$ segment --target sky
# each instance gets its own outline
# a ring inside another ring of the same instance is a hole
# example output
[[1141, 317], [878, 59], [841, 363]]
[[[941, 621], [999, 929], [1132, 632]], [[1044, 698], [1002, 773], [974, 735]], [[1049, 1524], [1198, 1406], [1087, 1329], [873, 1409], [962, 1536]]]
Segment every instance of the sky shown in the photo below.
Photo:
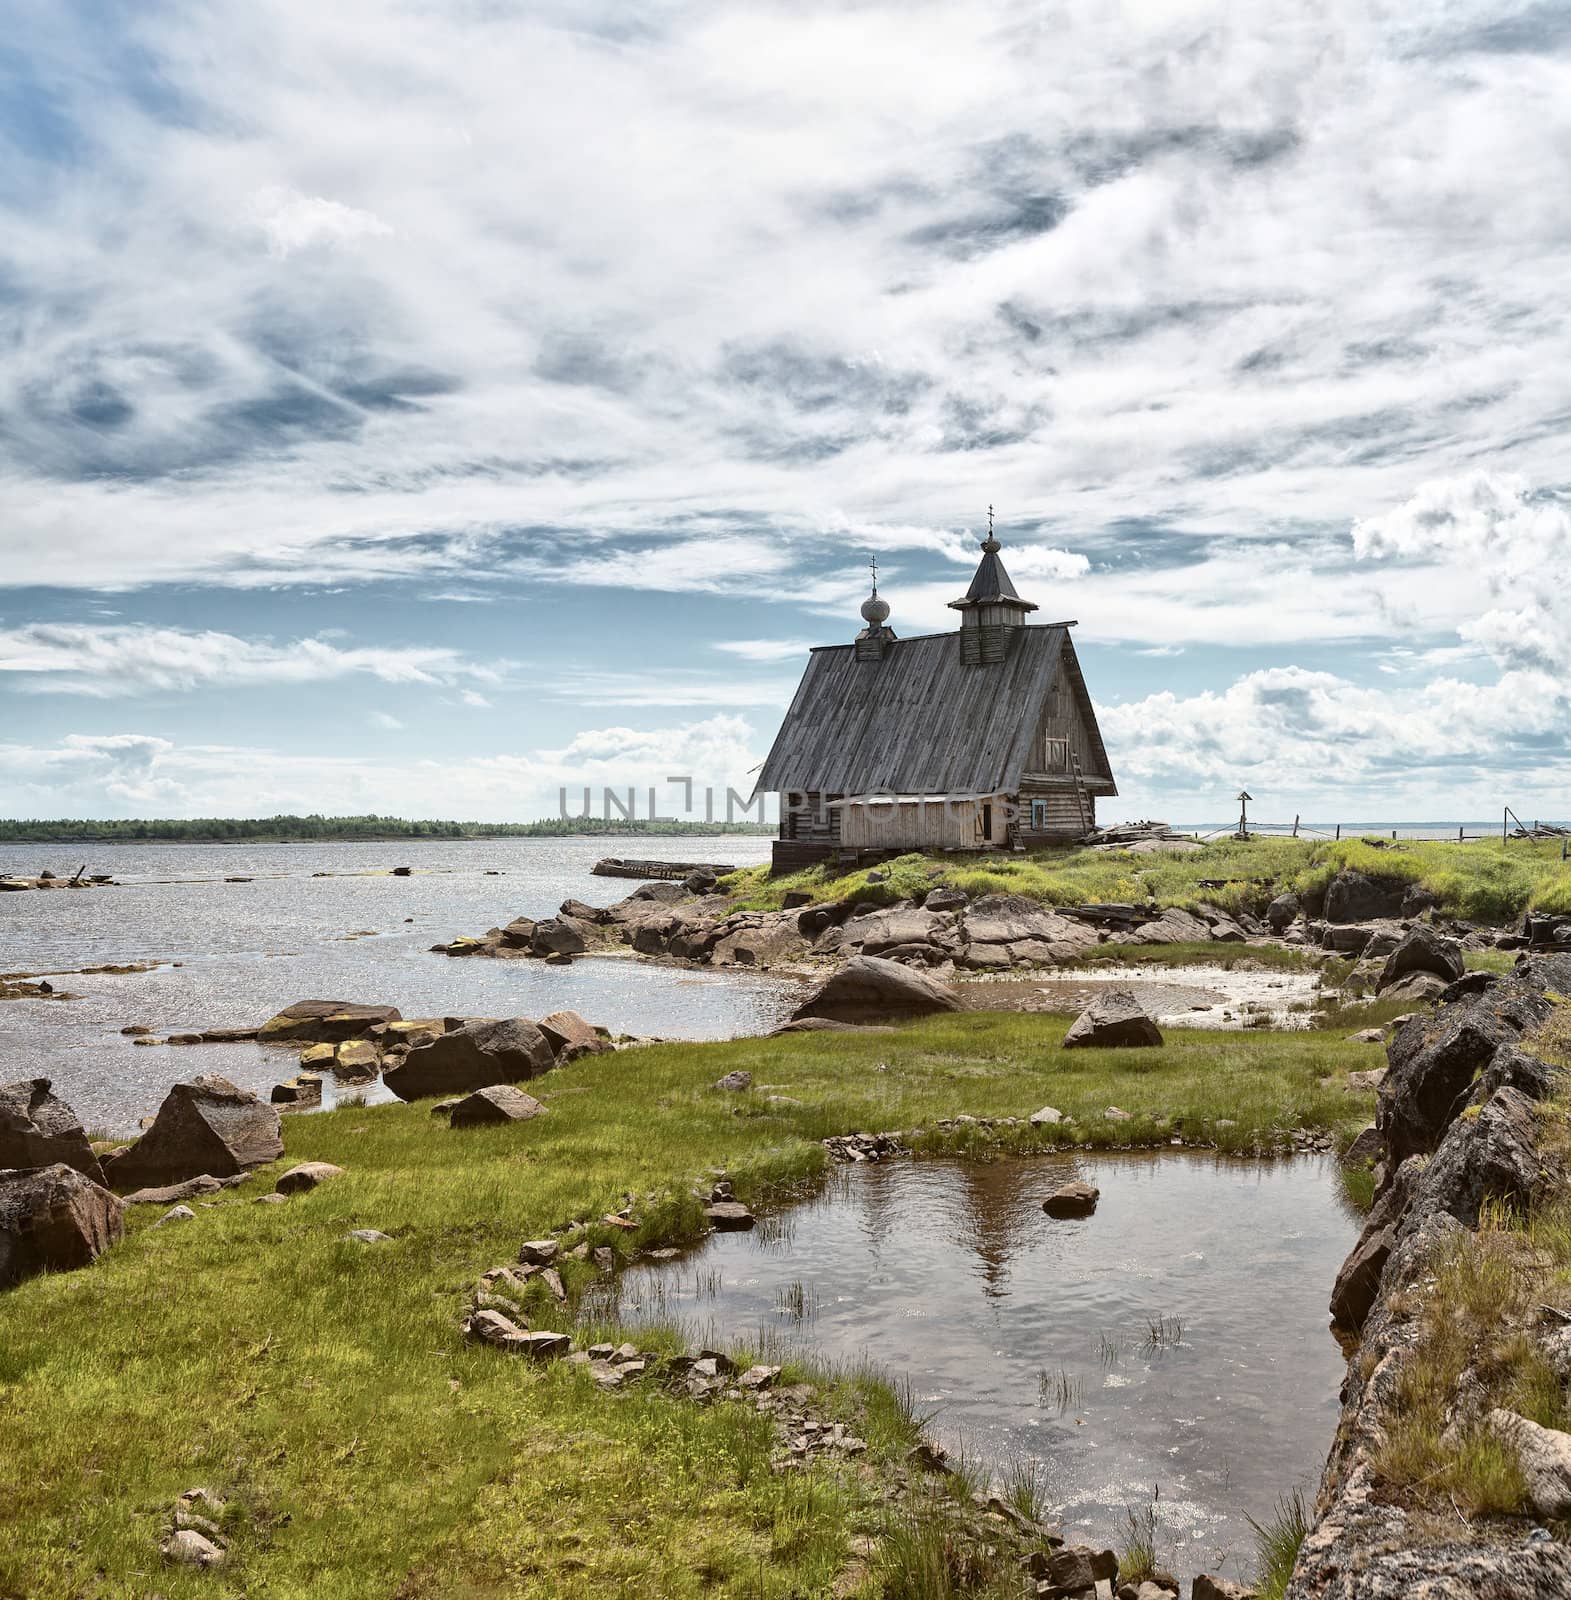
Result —
[[1571, 815], [1571, 8], [1474, 0], [840, 3], [398, 0], [0, 0], [0, 815], [41, 817], [366, 812], [498, 820], [550, 815], [609, 784], [681, 816], [684, 778], [747, 795], [812, 645], [853, 638], [872, 554], [899, 635], [949, 629], [993, 504], [1007, 567], [1044, 622], [1069, 618], [1121, 791], [1103, 817], [1225, 818], [1242, 784], [1262, 821]]

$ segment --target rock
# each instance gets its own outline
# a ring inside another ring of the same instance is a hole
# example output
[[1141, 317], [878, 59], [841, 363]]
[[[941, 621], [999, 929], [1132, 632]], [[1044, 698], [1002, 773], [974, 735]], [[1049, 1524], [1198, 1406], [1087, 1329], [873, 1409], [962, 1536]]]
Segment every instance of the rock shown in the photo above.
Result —
[[153, 1229], [160, 1228], [169, 1223], [195, 1220], [195, 1214], [190, 1206], [183, 1204], [179, 1204], [171, 1208], [152, 1225]]
[[1419, 925], [1410, 930], [1387, 958], [1376, 989], [1382, 995], [1401, 979], [1415, 973], [1434, 974], [1449, 984], [1461, 978], [1465, 970], [1462, 950], [1457, 941], [1442, 937], [1431, 925]]
[[1104, 1120], [1119, 1122], [1126, 1122], [1132, 1120], [1134, 1115], [1116, 1106], [1109, 1106], [1103, 1111]]
[[193, 1198], [218, 1193], [230, 1184], [240, 1181], [237, 1177], [223, 1182], [207, 1173], [176, 1184], [140, 1189], [124, 1196], [123, 1201], [126, 1206], [153, 1204], [167, 1206]]
[[1031, 1126], [1060, 1125], [1064, 1120], [1063, 1114], [1056, 1108], [1049, 1106], [1045, 1106], [1030, 1115], [1029, 1122]]
[[738, 1387], [747, 1390], [761, 1391], [772, 1386], [780, 1375], [781, 1367], [777, 1365], [765, 1365], [759, 1364], [751, 1367], [737, 1379]]
[[1253, 1588], [1224, 1578], [1201, 1574], [1194, 1578], [1191, 1591], [1192, 1600], [1259, 1600], [1259, 1591]]
[[926, 974], [875, 956], [855, 956], [829, 975], [794, 1012], [793, 1021], [815, 1016], [851, 1022], [894, 1016], [914, 1016], [962, 1010], [961, 1001], [951, 988]]
[[222, 1566], [226, 1558], [226, 1552], [196, 1529], [180, 1528], [173, 1533], [160, 1544], [160, 1550], [165, 1559], [173, 1564], [210, 1569]]
[[23, 1169], [64, 1163], [98, 1184], [104, 1181], [102, 1169], [79, 1119], [69, 1106], [52, 1093], [50, 1079], [40, 1077], [0, 1086], [0, 1169]]
[[282, 1194], [302, 1193], [314, 1189], [327, 1180], [342, 1175], [344, 1169], [331, 1163], [320, 1161], [313, 1161], [297, 1165], [284, 1173], [276, 1180], [275, 1190]]
[[712, 1085], [713, 1089], [730, 1092], [741, 1092], [750, 1088], [753, 1081], [752, 1074], [744, 1070], [735, 1070], [724, 1075]]
[[1191, 913], [1173, 906], [1162, 912], [1158, 918], [1139, 927], [1130, 938], [1130, 942], [1150, 944], [1209, 942], [1213, 937], [1210, 925]]
[[1076, 1180], [1062, 1186], [1044, 1200], [1042, 1209], [1052, 1218], [1077, 1218], [1089, 1216], [1095, 1211], [1099, 1196], [1099, 1190], [1091, 1184]]
[[309, 1000], [292, 1004], [262, 1026], [256, 1035], [261, 1042], [274, 1043], [295, 1040], [334, 1042], [363, 1035], [375, 1028], [400, 1019], [401, 1013], [394, 1007], [369, 1005], [333, 1000]]
[[533, 1097], [512, 1085], [500, 1084], [477, 1090], [453, 1107], [450, 1116], [450, 1126], [454, 1128], [526, 1121], [545, 1112], [546, 1107]]
[[499, 1310], [483, 1307], [475, 1310], [467, 1320], [467, 1333], [471, 1339], [500, 1348], [515, 1348], [521, 1345], [525, 1337], [526, 1329]]
[[323, 1093], [322, 1079], [314, 1073], [301, 1073], [294, 1078], [273, 1086], [270, 1095], [271, 1103], [285, 1110], [299, 1110], [321, 1105]]
[[570, 1010], [561, 1010], [542, 1018], [537, 1025], [558, 1059], [569, 1059], [582, 1054], [595, 1053], [608, 1049], [610, 1045], [577, 1013]]
[[335, 1045], [332, 1070], [337, 1077], [347, 1083], [368, 1083], [374, 1080], [381, 1063], [380, 1051], [376, 1043], [370, 1040], [347, 1040]]
[[770, 1031], [769, 1038], [786, 1034], [813, 1032], [870, 1032], [891, 1030], [874, 1028], [864, 1024], [846, 1022], [824, 1017], [808, 1017], [786, 1023]]
[[1405, 1025], [1388, 1047], [1389, 1071], [1380, 1091], [1376, 1120], [1394, 1165], [1414, 1154], [1431, 1152], [1465, 1102], [1476, 1078], [1488, 1065], [1499, 1048], [1518, 1043], [1523, 1023], [1511, 1013], [1509, 995], [1500, 1006], [1486, 1001], [1439, 1014], [1432, 1024], [1420, 1017]]
[[369, 1228], [352, 1230], [344, 1236], [346, 1241], [352, 1241], [368, 1245], [392, 1242], [391, 1237], [378, 1230]]
[[1324, 932], [1322, 942], [1323, 948], [1347, 957], [1358, 957], [1362, 955], [1372, 938], [1369, 928], [1357, 925], [1327, 926]]
[[169, 1091], [150, 1129], [115, 1163], [112, 1178], [117, 1188], [133, 1188], [178, 1182], [201, 1174], [228, 1178], [277, 1159], [283, 1151], [278, 1111], [219, 1076], [201, 1076], [189, 1083], [177, 1083]]
[[1375, 1126], [1371, 1125], [1360, 1131], [1341, 1156], [1341, 1164], [1346, 1167], [1379, 1160], [1384, 1150], [1384, 1144]]
[[1330, 923], [1355, 923], [1399, 916], [1406, 885], [1382, 885], [1355, 871], [1345, 869], [1338, 873], [1326, 890], [1323, 918]]
[[1265, 920], [1273, 932], [1281, 935], [1298, 917], [1302, 908], [1299, 897], [1292, 893], [1286, 893], [1273, 898], [1266, 910]]
[[124, 1235], [124, 1205], [118, 1198], [70, 1165], [58, 1163], [46, 1167], [0, 1171], [0, 1288], [7, 1288], [38, 1272], [72, 1270], [89, 1264]]
[[383, 1084], [404, 1100], [464, 1093], [494, 1085], [528, 1081], [553, 1067], [555, 1058], [551, 1046], [539, 1028], [526, 1018], [501, 1019], [471, 1018], [429, 1042], [411, 1049], [401, 1063], [384, 1071]]
[[1366, 1044], [1383, 1044], [1385, 1040], [1385, 1029], [1377, 1027], [1373, 1027], [1357, 1031], [1347, 1036], [1349, 1042], [1354, 1042]]
[[1098, 1581], [1110, 1584], [1117, 1581], [1118, 1565], [1116, 1554], [1110, 1550], [1094, 1551], [1084, 1545], [1062, 1548], [1049, 1556], [1046, 1569], [1047, 1593], [1055, 1597], [1073, 1597], [1094, 1593]]
[[1163, 1042], [1161, 1032], [1128, 989], [1109, 988], [1097, 996], [1070, 1027], [1062, 1042], [1062, 1048], [1096, 1047], [1100, 1048], [1161, 1046]]
[[1380, 998], [1386, 1001], [1398, 1001], [1406, 1003], [1417, 1003], [1435, 999], [1443, 994], [1447, 986], [1446, 981], [1435, 974], [1416, 972], [1395, 982], [1382, 992]]
[[526, 1334], [520, 1353], [536, 1360], [547, 1360], [565, 1357], [571, 1349], [571, 1339], [567, 1334], [544, 1331], [534, 1331]]
[[1015, 958], [1011, 946], [992, 944], [973, 944], [966, 946], [956, 957], [956, 964], [970, 970], [1005, 970], [1013, 966]]
[[554, 1262], [559, 1252], [559, 1243], [554, 1239], [541, 1239], [524, 1242], [520, 1247], [517, 1258], [520, 1264], [544, 1267]]
[[384, 1052], [401, 1048], [407, 1049], [426, 1044], [443, 1035], [446, 1029], [442, 1018], [420, 1018], [416, 1019], [399, 1019], [389, 1023], [381, 1036], [381, 1042]]
[[965, 891], [951, 887], [941, 887], [931, 890], [923, 900], [923, 909], [933, 912], [945, 912], [962, 910], [968, 905], [969, 897]]
[[555, 917], [538, 922], [530, 939], [530, 949], [537, 956], [580, 954], [587, 949], [594, 932], [593, 928], [571, 918]]
[[1488, 1424], [1515, 1452], [1534, 1509], [1544, 1520], [1559, 1520], [1571, 1515], [1571, 1434], [1541, 1426], [1510, 1411], [1495, 1408], [1488, 1415]]
[[754, 1227], [756, 1219], [746, 1206], [737, 1201], [721, 1201], [705, 1207], [704, 1214], [716, 1231], [745, 1231]]

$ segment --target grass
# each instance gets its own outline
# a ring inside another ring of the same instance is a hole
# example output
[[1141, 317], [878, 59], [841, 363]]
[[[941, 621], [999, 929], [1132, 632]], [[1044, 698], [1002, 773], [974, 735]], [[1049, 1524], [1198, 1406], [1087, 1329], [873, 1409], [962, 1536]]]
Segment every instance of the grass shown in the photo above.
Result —
[[[285, 1120], [286, 1161], [332, 1160], [345, 1175], [280, 1207], [251, 1205], [278, 1170], [260, 1173], [182, 1226], [151, 1231], [154, 1207], [131, 1213], [130, 1236], [88, 1271], [35, 1279], [0, 1297], [1, 1597], [195, 1597], [336, 1600], [534, 1595], [741, 1596], [762, 1600], [828, 1592], [856, 1533], [882, 1528], [878, 1492], [914, 1432], [910, 1404], [866, 1371], [831, 1375], [826, 1395], [872, 1448], [843, 1469], [770, 1473], [764, 1424], [742, 1407], [699, 1407], [647, 1385], [607, 1396], [568, 1366], [534, 1368], [464, 1344], [454, 1324], [480, 1270], [512, 1259], [519, 1242], [579, 1219], [578, 1240], [622, 1252], [696, 1237], [703, 1224], [698, 1196], [719, 1165], [753, 1206], [805, 1192], [823, 1181], [822, 1136], [854, 1129], [927, 1128], [920, 1147], [1028, 1153], [1078, 1138], [1097, 1145], [1211, 1135], [1229, 1150], [1275, 1145], [1294, 1126], [1348, 1133], [1367, 1119], [1372, 1098], [1321, 1085], [1364, 1063], [1365, 1050], [1331, 1034], [1174, 1033], [1164, 1050], [1058, 1053], [1064, 1019], [973, 1012], [872, 1035], [817, 1035], [652, 1047], [585, 1059], [531, 1083], [550, 1114], [519, 1127], [450, 1132], [423, 1104], [351, 1108]], [[163, 1568], [155, 1551], [177, 1494], [199, 1483], [228, 1498], [233, 1560], [218, 1576]], [[888, 1531], [877, 1582], [902, 1541], [946, 1582], [990, 1583], [961, 1536], [917, 1521]], [[1076, 1120], [1070, 1127], [932, 1130], [935, 1119], [957, 1114], [1025, 1116], [1048, 1098]], [[710, 1089], [714, 1079], [738, 1067], [803, 1102], [795, 1107]], [[526, 1309], [535, 1327], [568, 1326], [567, 1315], [536, 1287]], [[631, 1192], [639, 1227], [631, 1235], [598, 1220]], [[562, 1271], [575, 1296], [600, 1279], [590, 1264], [568, 1259]], [[365, 1248], [342, 1237], [362, 1226], [384, 1230], [393, 1242]], [[887, 1593], [944, 1593], [901, 1578]], [[1116, 1102], [1135, 1120], [1111, 1125], [1100, 1112]]]
[[1154, 1486], [1149, 1500], [1140, 1506], [1125, 1508], [1125, 1531], [1119, 1555], [1119, 1578], [1121, 1582], [1137, 1584], [1154, 1579], [1158, 1568], [1159, 1486]]
[[[1480, 1423], [1449, 1430], [1450, 1407], [1464, 1374], [1470, 1374], [1480, 1390], [1479, 1416], [1498, 1406], [1552, 1429], [1571, 1428], [1571, 1401], [1526, 1330], [1547, 1306], [1571, 1311], [1571, 1197], [1560, 1187], [1530, 1213], [1486, 1203], [1477, 1230], [1451, 1235], [1438, 1250], [1426, 1287], [1406, 1297], [1419, 1321], [1418, 1340], [1401, 1371], [1385, 1422], [1387, 1439], [1375, 1457], [1375, 1469], [1386, 1484], [1419, 1505], [1467, 1518], [1523, 1515], [1529, 1509], [1526, 1486], [1512, 1450]], [[1571, 1004], [1562, 999], [1526, 1043], [1543, 1058], [1571, 1070]], [[1571, 1107], [1553, 1099], [1538, 1106], [1540, 1152], [1551, 1164], [1571, 1154]]]
[[1248, 1518], [1256, 1539], [1257, 1583], [1261, 1600], [1283, 1600], [1300, 1549], [1312, 1525], [1312, 1517], [1301, 1492], [1296, 1490], [1279, 1499], [1273, 1517], [1264, 1524]]
[[1331, 842], [1263, 836], [1246, 842], [1218, 839], [1199, 851], [1151, 854], [1064, 848], [1013, 855], [904, 855], [875, 867], [845, 873], [827, 864], [776, 878], [764, 867], [747, 869], [724, 880], [724, 888], [746, 909], [778, 909], [788, 891], [807, 894], [815, 902], [865, 902], [881, 905], [919, 897], [941, 883], [973, 894], [1016, 893], [1049, 905], [1113, 902], [1156, 907], [1213, 905], [1228, 911], [1260, 913], [1277, 893], [1321, 891], [1344, 868], [1390, 883], [1419, 885], [1437, 896], [1444, 911], [1471, 920], [1503, 925], [1529, 909], [1571, 912], [1571, 866], [1561, 861], [1558, 841], [1484, 840], [1465, 842], [1353, 839]]

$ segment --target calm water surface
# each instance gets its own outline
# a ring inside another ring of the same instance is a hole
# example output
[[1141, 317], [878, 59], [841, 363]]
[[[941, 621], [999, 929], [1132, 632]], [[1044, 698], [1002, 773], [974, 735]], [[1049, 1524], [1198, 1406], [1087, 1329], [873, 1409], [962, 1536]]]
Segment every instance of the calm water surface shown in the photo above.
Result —
[[[157, 961], [156, 971], [125, 975], [70, 975], [53, 980], [82, 998], [65, 1001], [0, 1001], [0, 1080], [46, 1075], [89, 1126], [124, 1133], [157, 1108], [170, 1084], [207, 1070], [263, 1092], [295, 1070], [295, 1053], [249, 1045], [136, 1048], [118, 1029], [140, 1023], [161, 1033], [258, 1024], [297, 999], [326, 998], [393, 1004], [409, 1017], [436, 1014], [541, 1015], [566, 1006], [617, 1032], [699, 1039], [760, 1032], [783, 1018], [794, 1002], [796, 986], [759, 975], [709, 974], [622, 959], [585, 959], [568, 966], [445, 958], [427, 947], [525, 915], [550, 915], [568, 896], [607, 905], [637, 886], [626, 880], [593, 877], [589, 868], [605, 854], [623, 852], [745, 864], [768, 859], [769, 838], [737, 836], [650, 840], [574, 839], [283, 845], [0, 846], [0, 874], [72, 873], [79, 864], [116, 876], [119, 887], [0, 895], [0, 971], [61, 972], [94, 965]], [[384, 875], [398, 864], [416, 869], [409, 879]]]
[[[1246, 1577], [1254, 1557], [1247, 1516], [1268, 1520], [1280, 1495], [1314, 1485], [1335, 1430], [1343, 1360], [1327, 1329], [1326, 1296], [1358, 1226], [1341, 1204], [1331, 1163], [1311, 1158], [1267, 1164], [1179, 1153], [1157, 1156], [1046, 1157], [1026, 1162], [901, 1161], [839, 1170], [822, 1196], [769, 1219], [753, 1234], [719, 1234], [675, 1263], [631, 1269], [610, 1289], [628, 1321], [687, 1319], [696, 1337], [759, 1338], [840, 1361], [865, 1356], [909, 1381], [937, 1416], [938, 1435], [997, 1469], [1013, 1458], [1034, 1458], [1068, 1537], [1118, 1544], [1127, 1508], [1157, 1499], [1164, 1561], [1186, 1579], [1201, 1570]], [[1094, 1217], [1054, 1222], [1040, 1210], [1045, 1194], [1079, 1176], [1103, 1191]], [[1165, 1318], [1163, 1347], [1149, 1346], [1150, 1324]]]

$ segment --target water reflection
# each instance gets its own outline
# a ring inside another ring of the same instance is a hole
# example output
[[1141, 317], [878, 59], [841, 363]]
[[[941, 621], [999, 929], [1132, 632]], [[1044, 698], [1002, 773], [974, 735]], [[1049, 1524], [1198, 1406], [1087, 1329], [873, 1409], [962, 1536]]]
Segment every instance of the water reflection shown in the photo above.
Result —
[[[695, 1337], [744, 1339], [846, 1361], [870, 1356], [939, 1410], [939, 1434], [996, 1465], [1023, 1453], [1039, 1461], [1059, 1516], [1088, 1537], [1111, 1540], [1122, 1527], [1125, 1506], [1143, 1505], [1157, 1485], [1165, 1553], [1176, 1570], [1245, 1572], [1253, 1549], [1246, 1517], [1268, 1518], [1279, 1495], [1314, 1480], [1334, 1431], [1342, 1360], [1326, 1329], [1326, 1294], [1357, 1227], [1342, 1205], [1331, 1165], [1315, 1159], [1269, 1164], [1177, 1153], [1164, 1156], [1057, 1156], [1025, 1162], [902, 1161], [837, 1170], [821, 1194], [751, 1235], [717, 1235], [679, 1262], [628, 1270], [595, 1309], [632, 1320], [690, 1318]], [[1093, 1218], [1055, 1223], [1041, 1212], [1042, 1197], [1075, 1176], [1099, 1185], [1103, 1198]]]

